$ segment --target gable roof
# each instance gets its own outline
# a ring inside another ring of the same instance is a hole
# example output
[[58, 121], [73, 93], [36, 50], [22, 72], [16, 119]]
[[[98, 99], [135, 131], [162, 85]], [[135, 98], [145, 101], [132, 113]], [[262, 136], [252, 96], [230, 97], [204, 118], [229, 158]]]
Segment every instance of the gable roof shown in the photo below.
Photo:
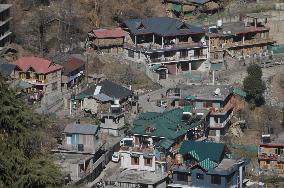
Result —
[[114, 28], [112, 29], [101, 29], [93, 30], [93, 33], [96, 38], [101, 38], [99, 39], [106, 38], [121, 38], [126, 36], [128, 34], [125, 31], [120, 28]]
[[[144, 135], [153, 136], [163, 138], [165, 138], [169, 140], [174, 140], [179, 137], [185, 134], [187, 130], [186, 124], [182, 121], [183, 112], [181, 109], [177, 108], [166, 112], [160, 113], [150, 113], [148, 112], [140, 115], [133, 123], [134, 127], [131, 131], [133, 134]], [[152, 131], [150, 132], [146, 132], [147, 127], [152, 129]]]
[[22, 71], [26, 71], [30, 69], [31, 68], [37, 73], [45, 74], [48, 73], [62, 69], [62, 66], [60, 65], [51, 63], [51, 61], [42, 58], [34, 57], [23, 57], [19, 59], [9, 63], [12, 64], [17, 65]]
[[135, 19], [128, 20], [124, 21], [124, 23], [131, 33], [135, 35], [144, 34], [154, 34], [162, 36], [168, 36], [187, 35], [192, 34], [205, 33], [205, 29], [196, 26], [190, 25], [187, 23], [173, 18], [165, 17], [154, 17], [156, 18]]
[[91, 135], [95, 135], [97, 133], [98, 127], [97, 125], [85, 124], [67, 124], [63, 132], [66, 133], [73, 133], [80, 134]]
[[[110, 101], [110, 99], [115, 100], [113, 99], [118, 99], [120, 100], [125, 99], [131, 96], [132, 95], [132, 91], [120, 85], [108, 80], [103, 80], [103, 81], [99, 83], [96, 85], [94, 85], [82, 92], [77, 96], [80, 98], [85, 97], [89, 97], [91, 96], [97, 99], [98, 100], [106, 101]], [[96, 90], [96, 88], [98, 92], [95, 96], [94, 94]]]
[[83, 67], [85, 64], [86, 63], [82, 60], [78, 58], [72, 57], [71, 58], [62, 64], [63, 68], [63, 74], [66, 75], [67, 75], [72, 72]]
[[200, 141], [184, 141], [181, 146], [179, 152], [180, 154], [184, 155], [188, 154], [190, 155], [199, 162], [201, 162], [207, 159], [216, 163], [218, 163], [222, 160], [222, 156], [225, 150], [225, 144], [221, 143], [208, 142]]
[[0, 64], [0, 72], [3, 76], [7, 76], [11, 75], [11, 74], [17, 66], [12, 64]]

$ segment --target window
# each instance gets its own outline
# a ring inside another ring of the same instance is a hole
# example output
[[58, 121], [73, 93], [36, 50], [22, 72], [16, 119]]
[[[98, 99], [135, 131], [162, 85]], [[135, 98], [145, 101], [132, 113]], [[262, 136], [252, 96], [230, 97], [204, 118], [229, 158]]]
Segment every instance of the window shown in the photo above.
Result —
[[180, 36], [179, 38], [179, 42], [188, 42], [188, 38], [190, 37], [187, 36]]
[[58, 90], [57, 89], [57, 82], [53, 83], [52, 84], [52, 91]]
[[178, 173], [177, 176], [177, 181], [182, 181], [187, 182], [188, 180], [188, 175], [185, 173]]
[[128, 50], [128, 57], [130, 57], [134, 58], [134, 51]]
[[221, 183], [221, 177], [216, 175], [212, 175], [211, 178], [211, 184], [213, 184], [220, 185]]
[[204, 174], [197, 173], [196, 175], [196, 179], [199, 180], [204, 180]]
[[139, 157], [136, 157], [132, 156], [131, 159], [131, 165], [139, 165]]
[[266, 161], [266, 165], [270, 164], [270, 161]]
[[188, 51], [187, 50], [183, 50], [181, 51], [180, 52], [180, 58], [183, 58], [188, 57]]
[[147, 166], [152, 166], [152, 159], [150, 158], [144, 158], [144, 165]]

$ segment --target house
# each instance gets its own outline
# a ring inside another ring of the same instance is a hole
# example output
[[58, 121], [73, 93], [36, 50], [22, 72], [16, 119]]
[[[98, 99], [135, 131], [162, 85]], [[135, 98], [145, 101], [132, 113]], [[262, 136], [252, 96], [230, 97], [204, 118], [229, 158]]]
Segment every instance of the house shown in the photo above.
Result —
[[260, 143], [258, 150], [258, 156], [259, 168], [263, 171], [265, 171], [275, 173], [283, 173], [284, 171], [284, 144], [282, 143], [265, 143], [261, 144]]
[[104, 80], [95, 85], [91, 86], [87, 89], [76, 96], [77, 99], [92, 98], [99, 102], [104, 103], [114, 103], [115, 100], [118, 100], [119, 104], [121, 104], [128, 101], [128, 99], [132, 97], [133, 93], [131, 90], [123, 86], [113, 82], [109, 80]]
[[99, 139], [98, 132], [98, 126], [94, 125], [82, 124], [71, 123], [73, 124], [68, 124], [65, 128], [63, 132], [63, 136], [64, 136], [62, 144], [62, 149], [64, 149], [76, 152], [83, 153], [89, 153], [91, 154], [95, 152], [97, 148], [96, 147], [100, 144], [102, 144]]
[[167, 174], [165, 173], [156, 173], [147, 171], [131, 170], [126, 169], [121, 172], [118, 172], [111, 176], [112, 177], [107, 177], [107, 179], [106, 184], [107, 182], [106, 188], [132, 188], [136, 187], [151, 188], [165, 188], [166, 186], [167, 178]]
[[191, 25], [185, 22], [175, 19], [167, 17], [153, 17], [155, 18], [135, 19], [127, 20], [122, 24], [122, 28], [129, 33], [125, 40], [124, 52], [126, 57], [132, 60], [145, 63], [151, 71], [159, 74], [161, 79], [167, 78], [167, 74], [171, 74], [176, 75], [183, 72], [189, 72], [192, 70], [199, 70], [203, 71], [208, 69], [206, 62], [208, 55], [208, 47], [205, 40], [205, 34], [206, 32], [203, 28]]
[[33, 88], [37, 91], [43, 92], [47, 94], [53, 92], [57, 91], [61, 91], [61, 74], [62, 66], [57, 64], [55, 64], [48, 60], [42, 58], [34, 57], [23, 57], [19, 59], [9, 63], [16, 66], [14, 72], [15, 70], [15, 79], [18, 79], [29, 83], [33, 85]]
[[64, 53], [59, 53], [52, 57], [51, 60], [54, 63], [58, 64], [62, 66], [62, 84], [61, 82], [62, 91], [67, 91], [78, 85], [82, 81], [85, 74], [85, 64], [86, 64], [84, 56], [80, 54]]
[[10, 14], [10, 10], [12, 6], [12, 4], [0, 4], [0, 22], [1, 20], [0, 29], [0, 50], [2, 50], [8, 42], [9, 44], [11, 40], [12, 31], [11, 33], [10, 29], [10, 22], [12, 19], [11, 15]]
[[224, 23], [220, 20], [214, 25], [207, 26], [206, 40], [210, 43], [210, 62], [213, 64], [219, 64], [224, 62], [224, 58], [228, 57], [245, 58], [252, 57], [254, 58], [263, 56], [267, 51], [267, 46], [276, 43], [269, 35], [269, 27], [266, 26], [267, 20], [267, 16], [257, 17], [255, 13], [250, 15], [247, 15], [243, 21]]
[[125, 31], [120, 28], [114, 28], [110, 29], [95, 29], [88, 33], [87, 44], [87, 46], [94, 48], [96, 50], [101, 53], [118, 53], [123, 51], [123, 46], [125, 38], [125, 37], [127, 34]]
[[172, 173], [172, 178], [173, 184], [171, 184], [167, 187], [174, 187], [173, 185], [180, 187], [204, 187], [213, 188], [238, 187], [242, 187], [243, 182], [245, 175], [245, 167], [247, 160], [243, 158], [237, 159], [231, 159], [227, 157], [228, 150], [225, 144], [219, 143], [208, 142], [200, 141], [184, 141], [180, 148], [179, 152], [174, 163], [171, 167]]
[[233, 116], [233, 111], [236, 101], [235, 102], [234, 91], [235, 91], [232, 86], [226, 85], [180, 85], [175, 88], [168, 89], [166, 93], [167, 98], [172, 99], [175, 106], [185, 105], [190, 106], [194, 109], [206, 109], [210, 111], [209, 115], [210, 119], [209, 128], [210, 126], [209, 136], [212, 136], [219, 140], [220, 136], [225, 134], [229, 126], [231, 117]]
[[224, 0], [164, 0], [165, 5], [166, 3], [167, 10], [171, 17], [175, 16], [187, 19], [188, 18], [193, 18], [191, 17], [197, 16], [201, 13], [204, 13], [209, 15], [217, 12], [222, 9], [223, 9], [224, 5]]
[[89, 124], [71, 123], [66, 126], [62, 134], [63, 135], [63, 139], [58, 138], [58, 144], [56, 148], [52, 150], [54, 152], [55, 162], [60, 168], [65, 177], [65, 184], [79, 184], [83, 182], [91, 182], [95, 180], [99, 175], [111, 159], [113, 152], [118, 150], [120, 138], [114, 137], [104, 137], [102, 132], [98, 130], [100, 126]]
[[196, 136], [203, 136], [200, 129], [199, 132], [199, 125], [202, 129], [206, 129], [206, 125], [201, 122], [187, 116], [184, 119], [183, 109], [174, 109], [163, 113], [149, 112], [141, 114], [133, 123], [134, 128], [130, 129], [133, 136], [133, 147], [126, 146], [122, 146], [120, 150], [121, 158], [121, 167], [123, 168], [141, 170], [160, 172], [167, 172], [167, 156], [172, 156], [177, 150], [183, 141], [188, 137], [191, 139], [194, 139], [194, 135], [196, 131]]

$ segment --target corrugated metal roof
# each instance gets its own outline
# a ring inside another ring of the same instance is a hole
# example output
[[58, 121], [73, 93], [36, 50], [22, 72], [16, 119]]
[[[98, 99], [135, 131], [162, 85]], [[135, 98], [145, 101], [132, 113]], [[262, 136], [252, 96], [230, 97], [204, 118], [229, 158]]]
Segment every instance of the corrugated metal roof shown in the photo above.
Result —
[[97, 39], [98, 38], [120, 38], [125, 36], [128, 34], [125, 31], [120, 28], [114, 28], [112, 29], [101, 29], [93, 30], [93, 32]]
[[163, 147], [165, 149], [169, 149], [174, 143], [174, 141], [173, 140], [165, 139], [167, 138], [160, 140], [157, 145]]
[[98, 127], [97, 125], [85, 124], [69, 124], [65, 127], [64, 132], [65, 133], [73, 133], [80, 134], [95, 135], [97, 133]]
[[180, 148], [179, 153], [183, 155], [188, 154], [189, 154], [193, 157], [199, 162], [200, 162], [208, 158], [209, 159], [212, 161], [216, 162], [220, 162], [220, 161], [225, 149], [225, 144], [219, 143], [208, 142], [198, 141], [184, 141]]
[[200, 162], [199, 161], [199, 165], [204, 169], [207, 170], [212, 169], [218, 166], [218, 164], [213, 161], [212, 161], [208, 158], [206, 158], [206, 159]]

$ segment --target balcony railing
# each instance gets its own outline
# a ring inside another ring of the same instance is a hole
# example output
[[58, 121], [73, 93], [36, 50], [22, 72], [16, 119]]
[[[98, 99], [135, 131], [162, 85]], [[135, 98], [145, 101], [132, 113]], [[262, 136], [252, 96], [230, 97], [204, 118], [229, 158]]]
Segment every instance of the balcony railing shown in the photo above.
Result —
[[176, 56], [170, 57], [163, 57], [159, 58], [151, 59], [150, 60], [151, 63], [160, 62], [166, 62], [181, 61], [185, 61], [198, 60], [207, 59], [207, 56], [205, 55], [199, 55], [201, 56], [196, 56], [180, 57]]
[[48, 81], [47, 80], [43, 80], [31, 79], [21, 79], [24, 81], [28, 82], [32, 84], [37, 84], [41, 85], [48, 84]]
[[274, 42], [272, 38], [258, 38], [260, 39], [245, 40], [244, 42], [242, 41], [236, 42], [225, 44], [224, 43], [224, 48], [238, 47], [240, 46], [253, 45], [265, 43], [272, 43]]
[[94, 150], [97, 149], [89, 146], [85, 146], [84, 144], [83, 149], [84, 150], [80, 150], [77, 143], [77, 145], [76, 145], [59, 145], [58, 148], [59, 150], [63, 150], [71, 152], [80, 152], [84, 153], [84, 152], [88, 153], [92, 153], [96, 151]]
[[258, 158], [267, 158], [277, 160], [284, 161], [284, 154], [280, 155], [273, 153], [259, 153], [258, 156]]
[[151, 51], [171, 49], [183, 49], [193, 47], [202, 47], [208, 45], [201, 42], [197, 43], [192, 42], [190, 43], [168, 44], [165, 44], [164, 46], [154, 43], [156, 44], [148, 43], [138, 44], [136, 45], [132, 43], [128, 42], [126, 42], [125, 44], [124, 42], [124, 47], [127, 48], [139, 51]]

